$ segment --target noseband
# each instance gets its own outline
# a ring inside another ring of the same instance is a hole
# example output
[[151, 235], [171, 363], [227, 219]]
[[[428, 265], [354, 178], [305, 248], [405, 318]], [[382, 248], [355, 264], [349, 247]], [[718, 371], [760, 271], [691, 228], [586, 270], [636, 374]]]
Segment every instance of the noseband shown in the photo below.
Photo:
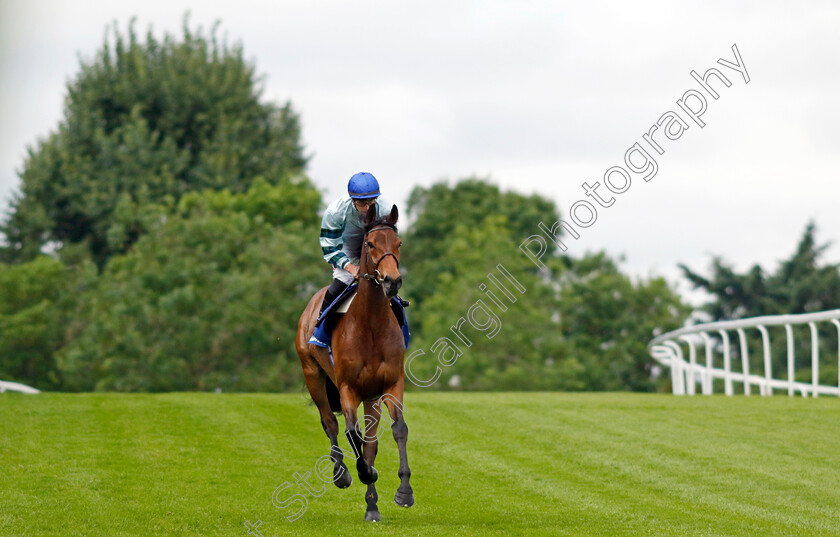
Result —
[[[359, 276], [376, 284], [375, 285], [380, 286], [384, 280], [378, 269], [379, 266], [384, 259], [389, 256], [394, 257], [399, 269], [399, 260], [393, 252], [385, 252], [374, 264], [374, 269], [373, 274], [366, 273]], [[370, 249], [367, 238], [371, 232], [381, 230], [393, 230], [393, 228], [387, 227], [376, 227], [367, 232], [363, 238], [365, 250], [366, 248], [368, 255], [368, 259], [371, 259]]]

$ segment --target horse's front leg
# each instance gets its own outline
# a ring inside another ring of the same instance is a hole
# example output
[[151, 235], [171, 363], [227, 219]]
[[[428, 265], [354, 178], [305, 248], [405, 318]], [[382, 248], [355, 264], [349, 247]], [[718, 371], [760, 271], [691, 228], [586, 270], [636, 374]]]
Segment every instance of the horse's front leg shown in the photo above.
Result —
[[392, 420], [392, 432], [398, 447], [400, 463], [398, 473], [401, 483], [395, 495], [395, 504], [404, 507], [411, 507], [415, 502], [410, 480], [411, 473], [407, 459], [407, 448], [408, 428], [403, 416], [403, 385], [401, 380], [396, 386], [382, 397], [387, 406]]
[[326, 418], [322, 417], [322, 425], [331, 443], [330, 456], [334, 464], [333, 473], [333, 483], [339, 488], [348, 488], [352, 482], [352, 478], [348, 469], [343, 461], [343, 454], [337, 440], [338, 434], [338, 423], [334, 414], [330, 413]]
[[[380, 408], [373, 402], [364, 402], [365, 416], [365, 425], [363, 437], [364, 445], [364, 458], [366, 463], [373, 469], [378, 449], [378, 437], [377, 433], [380, 417]], [[366, 505], [365, 521], [380, 521], [381, 519], [377, 504], [378, 498], [375, 483], [369, 483], [365, 497]]]
[[346, 436], [355, 456], [357, 457], [356, 462], [357, 472], [362, 483], [370, 485], [376, 481], [378, 477], [376, 469], [364, 460], [362, 448], [362, 436], [358, 425], [357, 412], [360, 402], [360, 398], [346, 385], [340, 389], [340, 398], [342, 410], [345, 417], [346, 427]]

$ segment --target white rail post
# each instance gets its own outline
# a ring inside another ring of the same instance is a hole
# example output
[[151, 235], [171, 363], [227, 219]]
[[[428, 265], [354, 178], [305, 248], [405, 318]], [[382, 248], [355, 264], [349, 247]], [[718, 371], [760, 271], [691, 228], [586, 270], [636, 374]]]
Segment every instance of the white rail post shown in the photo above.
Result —
[[795, 357], [794, 348], [794, 337], [790, 324], [785, 324], [787, 347], [787, 361], [788, 383], [788, 395], [793, 396], [795, 391], [794, 376], [794, 361]]
[[686, 375], [687, 391], [689, 395], [696, 395], [696, 375], [697, 371], [696, 352], [694, 341], [689, 337], [685, 336], [681, 336], [678, 338], [684, 341], [689, 345], [689, 362], [690, 364], [689, 369]]
[[742, 363], [744, 394], [748, 396], [751, 395], [751, 391], [749, 377], [749, 366], [747, 342], [745, 333], [742, 328], [738, 328], [737, 332], [739, 336], [740, 347]]
[[706, 359], [706, 368], [704, 372], [703, 385], [702, 391], [704, 395], [712, 395], [712, 364], [713, 360], [712, 351], [712, 341], [707, 332], [701, 332], [700, 335], [704, 339]]
[[718, 330], [718, 332], [721, 336], [723, 341], [724, 369], [725, 373], [724, 381], [725, 396], [732, 396], [734, 392], [733, 389], [732, 373], [731, 368], [730, 342], [728, 334], [725, 330]]
[[773, 396], [772, 379], [771, 347], [770, 346], [769, 333], [764, 325], [758, 325], [757, 327], [761, 333], [762, 339], [765, 379], [764, 388], [765, 392], [763, 395], [768, 396]]
[[812, 385], [813, 389], [812, 393], [812, 397], [816, 398], [818, 395], [818, 390], [819, 384], [818, 380], [819, 376], [819, 352], [818, 333], [817, 328], [814, 322], [808, 322], [811, 333], [812, 367]]
[[838, 334], [838, 397], [840, 397], [840, 322], [836, 319], [832, 319], [832, 322], [836, 327]]
[[664, 344], [672, 349], [671, 370], [672, 368], [672, 391], [674, 395], [685, 395], [685, 386], [683, 372], [683, 363], [684, 363], [682, 351], [679, 345], [672, 341], [668, 341]]

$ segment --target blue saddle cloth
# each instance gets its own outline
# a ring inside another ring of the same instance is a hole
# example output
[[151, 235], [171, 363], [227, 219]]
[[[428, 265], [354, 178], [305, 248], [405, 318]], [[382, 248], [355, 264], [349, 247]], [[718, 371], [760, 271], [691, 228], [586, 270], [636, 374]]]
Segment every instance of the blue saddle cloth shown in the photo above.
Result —
[[[358, 284], [354, 284], [349, 286], [326, 308], [324, 312], [317, 320], [313, 335], [307, 343], [328, 349], [331, 363], [333, 362], [333, 358], [331, 348], [331, 339], [332, 335], [325, 325], [325, 321], [352, 293], [356, 291]], [[406, 313], [403, 307], [396, 298], [392, 298], [390, 306], [396, 315], [402, 331], [406, 348], [408, 347], [410, 340], [410, 335]]]

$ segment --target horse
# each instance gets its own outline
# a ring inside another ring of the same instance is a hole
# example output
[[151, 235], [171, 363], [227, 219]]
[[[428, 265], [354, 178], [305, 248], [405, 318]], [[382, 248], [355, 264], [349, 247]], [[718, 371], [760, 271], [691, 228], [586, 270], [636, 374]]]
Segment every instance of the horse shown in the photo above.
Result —
[[[398, 475], [401, 481], [394, 498], [397, 505], [407, 507], [414, 505], [406, 447], [408, 428], [403, 416], [404, 368], [405, 339], [389, 303], [403, 284], [399, 269], [399, 249], [401, 242], [397, 234], [398, 209], [395, 204], [388, 215], [377, 218], [375, 203], [364, 216], [365, 232], [359, 264], [359, 280], [357, 294], [346, 313], [337, 320], [332, 332], [332, 350], [334, 366], [326, 349], [307, 343], [313, 333], [327, 286], [317, 292], [308, 303], [298, 322], [296, 347], [302, 366], [306, 386], [320, 414], [322, 426], [330, 442], [330, 457], [333, 463], [333, 483], [340, 488], [349, 487], [352, 479], [343, 461], [344, 453], [338, 445], [339, 428], [336, 413], [344, 414], [346, 436], [355, 456], [358, 477], [367, 487], [365, 521], [381, 521], [377, 504], [378, 498], [375, 485], [378, 475], [374, 465], [378, 447], [377, 431], [383, 402], [390, 415], [392, 432], [399, 451]], [[364, 403], [365, 429], [363, 434], [357, 418], [358, 407]]]

